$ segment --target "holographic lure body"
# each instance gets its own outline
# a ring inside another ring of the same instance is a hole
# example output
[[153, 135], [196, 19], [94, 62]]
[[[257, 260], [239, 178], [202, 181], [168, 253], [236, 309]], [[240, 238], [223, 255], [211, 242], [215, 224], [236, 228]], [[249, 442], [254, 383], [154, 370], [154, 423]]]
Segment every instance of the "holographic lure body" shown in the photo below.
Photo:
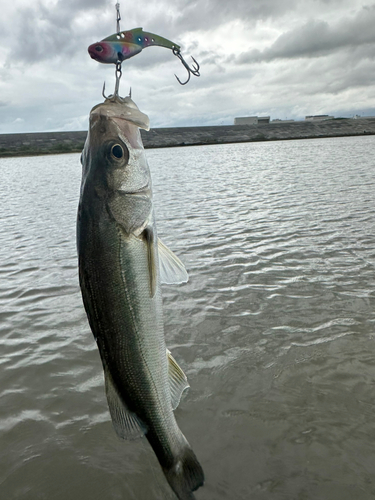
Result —
[[148, 32], [144, 32], [142, 28], [137, 28], [127, 31], [123, 31], [112, 35], [96, 43], [89, 46], [88, 50], [91, 57], [100, 63], [111, 64], [121, 62], [134, 56], [139, 53], [145, 48], [151, 46], [159, 46], [168, 48], [177, 53], [180, 53], [180, 46], [169, 40], [158, 35]]

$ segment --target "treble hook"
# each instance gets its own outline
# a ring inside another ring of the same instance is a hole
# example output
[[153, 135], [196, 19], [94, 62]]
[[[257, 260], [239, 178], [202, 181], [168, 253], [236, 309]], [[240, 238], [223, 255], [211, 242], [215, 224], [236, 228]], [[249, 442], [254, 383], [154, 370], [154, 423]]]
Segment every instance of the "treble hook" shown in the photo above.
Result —
[[173, 48], [172, 51], [174, 55], [178, 57], [185, 68], [188, 72], [188, 78], [185, 82], [181, 82], [181, 80], [175, 75], [176, 78], [178, 82], [182, 85], [184, 85], [188, 83], [192, 74], [195, 76], [199, 77], [200, 75], [199, 71], [200, 67], [198, 63], [192, 55], [191, 57], [195, 63], [195, 67], [194, 64], [191, 69], [181, 54], [179, 49]]

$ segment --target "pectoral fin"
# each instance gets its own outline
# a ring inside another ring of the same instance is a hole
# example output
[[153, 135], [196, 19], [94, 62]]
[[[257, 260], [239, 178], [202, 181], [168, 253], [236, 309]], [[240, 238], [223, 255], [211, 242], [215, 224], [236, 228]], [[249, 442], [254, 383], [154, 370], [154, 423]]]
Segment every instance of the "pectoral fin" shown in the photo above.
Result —
[[106, 393], [110, 414], [112, 419], [112, 423], [117, 435], [122, 439], [133, 440], [144, 436], [147, 431], [147, 427], [138, 417], [134, 412], [129, 411], [119, 395], [107, 366], [104, 363], [105, 385]]
[[179, 405], [182, 394], [186, 389], [190, 387], [186, 376], [182, 370], [173, 357], [170, 351], [167, 349], [168, 368], [169, 384], [170, 388], [172, 405], [172, 409], [175, 410]]
[[158, 248], [160, 268], [160, 278], [162, 283], [167, 284], [175, 284], [186, 283], [188, 280], [188, 274], [183, 264], [177, 256], [165, 245], [164, 245], [160, 239], [158, 239]]

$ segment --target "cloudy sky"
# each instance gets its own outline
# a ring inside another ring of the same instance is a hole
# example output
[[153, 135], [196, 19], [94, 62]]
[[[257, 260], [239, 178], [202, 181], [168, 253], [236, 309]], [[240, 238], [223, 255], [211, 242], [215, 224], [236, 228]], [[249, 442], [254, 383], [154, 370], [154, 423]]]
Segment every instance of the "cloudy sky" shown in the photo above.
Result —
[[[187, 72], [170, 50], [152, 46], [124, 63], [120, 94], [126, 96], [131, 85], [133, 98], [143, 112], [150, 116], [152, 127], [232, 124], [235, 116], [258, 115], [271, 115], [271, 119], [303, 119], [306, 114], [332, 114], [336, 116], [375, 115], [375, 2], [356, 0], [122, 0], [121, 4], [121, 30], [140, 27], [168, 38], [179, 44], [187, 61], [192, 54], [201, 65], [201, 78], [192, 77], [187, 86], [179, 86], [173, 73], [184, 79]], [[0, 133], [70, 130], [86, 130], [90, 108], [102, 100], [101, 91], [104, 80], [109, 94], [114, 90], [114, 66], [101, 64], [88, 57], [87, 46], [116, 32], [115, 1], [99, 0], [4, 0], [1, 7], [0, 28], [1, 47], [0, 58]]]

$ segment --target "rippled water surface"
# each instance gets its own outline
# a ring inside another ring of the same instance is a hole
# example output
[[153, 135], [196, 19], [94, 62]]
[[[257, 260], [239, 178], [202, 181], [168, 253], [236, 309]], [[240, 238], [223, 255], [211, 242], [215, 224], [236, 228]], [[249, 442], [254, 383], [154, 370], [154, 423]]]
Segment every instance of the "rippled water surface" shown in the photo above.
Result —
[[[152, 150], [146, 151], [152, 172], [159, 235], [184, 261], [191, 277], [188, 285], [164, 287], [166, 341], [189, 378], [191, 388], [176, 411], [177, 421], [200, 459], [206, 474], [206, 485], [195, 493], [197, 500], [243, 499], [264, 500], [363, 500], [375, 497], [375, 365], [374, 361], [375, 313], [375, 230], [375, 137], [361, 137]], [[81, 173], [78, 154], [0, 160], [0, 195], [2, 200], [0, 242], [0, 498], [62, 500], [175, 499], [146, 440], [120, 442], [113, 431], [105, 398], [101, 362], [84, 312], [78, 284], [75, 239], [75, 221]]]

